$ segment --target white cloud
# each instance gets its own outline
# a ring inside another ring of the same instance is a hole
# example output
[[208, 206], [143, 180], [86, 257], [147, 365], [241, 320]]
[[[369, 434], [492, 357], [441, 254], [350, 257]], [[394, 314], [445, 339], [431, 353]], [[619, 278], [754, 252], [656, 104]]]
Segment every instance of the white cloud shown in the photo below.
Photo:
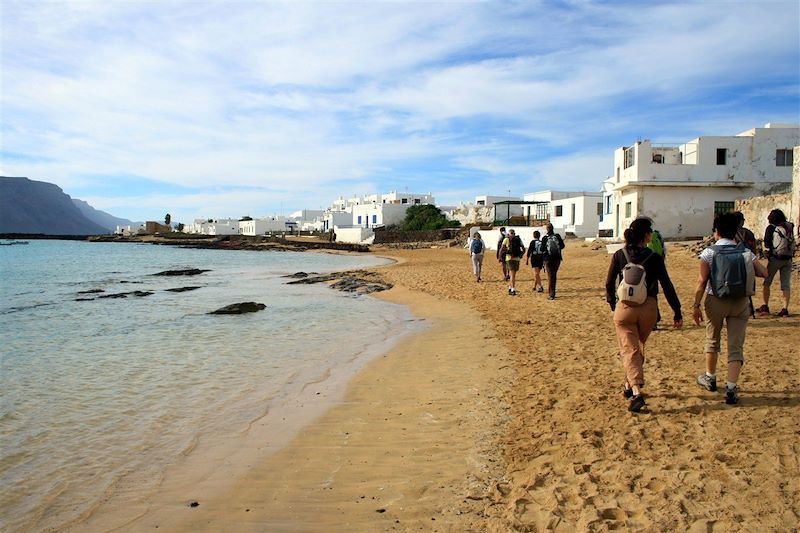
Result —
[[[103, 182], [120, 175], [137, 175], [152, 181], [212, 192], [218, 186], [272, 191], [257, 200], [273, 209], [283, 201], [299, 208], [318, 190], [330, 195], [322, 205], [359, 183], [375, 192], [397, 186], [398, 181], [439, 191], [442, 199], [462, 190], [468, 199], [490, 187], [505, 191], [509, 183], [558, 188], [568, 184], [595, 191], [611, 166], [614, 148], [635, 138], [735, 133], [768, 122], [798, 122], [798, 23], [800, 8], [794, 2], [705, 4], [664, 2], [653, 4], [570, 2], [553, 5], [537, 3], [447, 3], [101, 2], [83, 1], [64, 3], [4, 3], [2, 69], [3, 151], [2, 172], [55, 182], [109, 206], [112, 199], [92, 192], [94, 179]], [[221, 216], [248, 199], [247, 193], [189, 195], [164, 198], [202, 216]], [[115, 191], [114, 213], [124, 217], [125, 206], [146, 205], [135, 189]], [[278, 199], [275, 192], [289, 190], [298, 196]]]

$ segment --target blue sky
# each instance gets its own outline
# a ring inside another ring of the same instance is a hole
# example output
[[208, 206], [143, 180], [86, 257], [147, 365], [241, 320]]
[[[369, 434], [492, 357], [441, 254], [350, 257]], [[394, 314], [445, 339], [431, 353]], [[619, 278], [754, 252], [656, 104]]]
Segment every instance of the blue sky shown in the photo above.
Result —
[[800, 9], [796, 1], [632, 2], [331, 2], [75, 1], [66, 3], [2, 1], [1, 174], [57, 183], [67, 193], [113, 215], [135, 220], [160, 219], [169, 211], [176, 222], [211, 217], [261, 216], [328, 206], [336, 197], [392, 191], [433, 192], [439, 204], [454, 205], [480, 194], [522, 194], [539, 190], [599, 190], [602, 180], [612, 172], [614, 148], [647, 138], [657, 142], [684, 142], [701, 135], [731, 135], [769, 123], [800, 123]]

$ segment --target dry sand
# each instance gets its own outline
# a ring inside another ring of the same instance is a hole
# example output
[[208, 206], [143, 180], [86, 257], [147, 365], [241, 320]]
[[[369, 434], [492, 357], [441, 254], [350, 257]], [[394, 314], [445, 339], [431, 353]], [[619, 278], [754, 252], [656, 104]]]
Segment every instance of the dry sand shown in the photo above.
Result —
[[[344, 402], [337, 403], [285, 447], [246, 466], [245, 472], [216, 491], [188, 487], [160, 500], [124, 530], [209, 531], [667, 531], [796, 531], [800, 518], [800, 315], [752, 319], [745, 347], [746, 364], [740, 382], [742, 404], [726, 407], [720, 394], [704, 393], [693, 381], [703, 369], [703, 329], [690, 323], [689, 311], [697, 275], [697, 259], [686, 250], [670, 247], [667, 265], [687, 313], [684, 331], [655, 331], [648, 344], [646, 369], [648, 412], [629, 414], [621, 394], [622, 373], [610, 311], [602, 294], [609, 255], [580, 242], [568, 241], [555, 302], [532, 292], [532, 272], [523, 266], [518, 297], [508, 296], [497, 263], [486, 257], [484, 283], [475, 283], [464, 249], [386, 250], [401, 262], [379, 271], [397, 287], [383, 294], [430, 322], [430, 330], [407, 339], [362, 370], [350, 384]], [[662, 314], [671, 323], [672, 313], [661, 297]], [[190, 508], [185, 504], [198, 492], [200, 507]], [[800, 314], [800, 304], [794, 295], [791, 310]]]

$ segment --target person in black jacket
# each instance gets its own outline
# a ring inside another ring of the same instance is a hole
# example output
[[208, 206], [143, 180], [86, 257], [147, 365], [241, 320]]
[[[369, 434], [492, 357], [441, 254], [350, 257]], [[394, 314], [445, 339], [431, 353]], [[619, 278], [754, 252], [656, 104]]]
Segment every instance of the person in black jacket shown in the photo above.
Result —
[[554, 232], [552, 223], [547, 223], [545, 227], [547, 232], [542, 239], [542, 248], [544, 251], [544, 262], [548, 278], [548, 284], [549, 300], [554, 300], [556, 295], [557, 272], [562, 261], [562, 255], [561, 251], [565, 246], [564, 242], [560, 235]]
[[[644, 352], [645, 344], [656, 322], [657, 314], [656, 298], [660, 282], [668, 302], [674, 313], [673, 327], [680, 329], [683, 324], [680, 301], [667, 272], [663, 258], [645, 246], [652, 236], [652, 225], [648, 219], [636, 219], [624, 233], [625, 243], [624, 250], [620, 249], [612, 257], [606, 280], [606, 293], [607, 301], [614, 313], [613, 318], [625, 375], [623, 395], [630, 400], [628, 409], [633, 412], [638, 412], [645, 406], [645, 400], [641, 390], [644, 385]], [[641, 265], [644, 269], [647, 297], [643, 304], [637, 305], [617, 301], [616, 286], [628, 261], [625, 256], [626, 251], [632, 263]]]

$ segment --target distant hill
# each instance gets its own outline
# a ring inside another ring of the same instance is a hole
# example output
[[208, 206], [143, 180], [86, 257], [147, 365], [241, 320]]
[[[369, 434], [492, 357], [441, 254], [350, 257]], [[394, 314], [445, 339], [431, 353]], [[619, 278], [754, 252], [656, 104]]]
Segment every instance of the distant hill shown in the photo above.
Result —
[[127, 219], [116, 217], [108, 213], [96, 209], [86, 202], [78, 199], [71, 199], [75, 206], [80, 210], [83, 215], [91, 221], [105, 228], [108, 232], [113, 233], [117, 226], [138, 226], [142, 224], [138, 222], [133, 222]]
[[73, 202], [72, 198], [56, 185], [50, 183], [35, 181], [22, 177], [10, 177], [0, 176], [0, 233], [38, 233], [50, 235], [93, 235], [113, 232], [87, 218]]

